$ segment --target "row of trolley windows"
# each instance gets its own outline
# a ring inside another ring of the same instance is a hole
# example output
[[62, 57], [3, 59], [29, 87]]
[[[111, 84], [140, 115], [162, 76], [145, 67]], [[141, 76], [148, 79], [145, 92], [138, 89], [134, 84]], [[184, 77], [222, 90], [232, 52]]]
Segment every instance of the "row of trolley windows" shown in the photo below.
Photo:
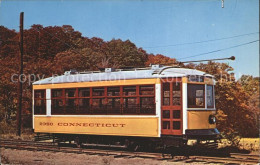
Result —
[[[107, 96], [120, 96], [120, 87], [103, 87], [99, 88], [91, 88], [92, 90], [92, 97], [99, 96], [105, 96], [105, 89], [107, 90], [106, 95]], [[154, 86], [140, 86], [139, 89], [139, 95], [154, 95]], [[137, 90], [136, 86], [131, 86], [127, 87], [123, 87], [123, 96], [135, 96], [137, 95], [136, 88]], [[90, 88], [78, 88], [78, 97], [90, 97]], [[53, 89], [52, 92], [52, 98], [59, 98], [64, 97], [63, 93], [64, 91], [64, 89]], [[70, 97], [76, 97], [76, 89], [65, 89], [65, 97], [69, 98]]]
[[[155, 96], [154, 85], [148, 85], [146, 86], [133, 86], [109, 87], [87, 88], [59, 89], [51, 89], [52, 114], [155, 114]], [[34, 108], [35, 114], [46, 114], [46, 106], [45, 99], [40, 98], [38, 93], [46, 92], [43, 90], [35, 90], [35, 106]], [[44, 101], [39, 103], [38, 100]]]
[[[75, 113], [75, 107], [78, 113], [97, 113], [92, 111], [96, 109], [100, 113], [106, 113], [107, 110], [110, 113], [144, 113], [145, 109], [147, 113], [154, 113], [155, 108], [154, 101], [154, 86], [152, 85], [150, 86], [137, 86], [115, 87], [88, 88], [66, 89], [52, 89], [52, 107], [54, 108], [52, 113]], [[162, 102], [164, 106], [170, 105], [179, 106], [181, 105], [181, 83], [177, 82], [169, 83], [163, 83], [163, 100]], [[205, 108], [205, 85], [193, 84], [188, 84], [188, 108]], [[34, 94], [35, 98], [34, 109], [36, 114], [45, 114], [46, 112], [45, 90], [36, 90]], [[206, 92], [207, 108], [214, 108], [214, 90], [212, 85], [207, 85]], [[172, 96], [172, 102], [169, 101]]]
[[[192, 84], [188, 84], [188, 108], [205, 108], [205, 85]], [[206, 92], [207, 108], [214, 108], [214, 95], [213, 86], [211, 85], [207, 85]]]

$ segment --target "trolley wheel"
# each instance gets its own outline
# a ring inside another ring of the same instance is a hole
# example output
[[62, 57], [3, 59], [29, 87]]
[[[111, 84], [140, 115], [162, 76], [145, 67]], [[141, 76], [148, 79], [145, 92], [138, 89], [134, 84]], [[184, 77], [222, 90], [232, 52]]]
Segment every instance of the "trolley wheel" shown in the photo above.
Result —
[[81, 148], [82, 143], [80, 138], [79, 137], [75, 137], [74, 142], [77, 148]]
[[128, 140], [127, 138], [125, 141], [125, 146], [126, 146], [128, 150], [133, 151], [137, 151], [139, 148], [140, 147], [139, 144], [136, 143], [136, 142]]

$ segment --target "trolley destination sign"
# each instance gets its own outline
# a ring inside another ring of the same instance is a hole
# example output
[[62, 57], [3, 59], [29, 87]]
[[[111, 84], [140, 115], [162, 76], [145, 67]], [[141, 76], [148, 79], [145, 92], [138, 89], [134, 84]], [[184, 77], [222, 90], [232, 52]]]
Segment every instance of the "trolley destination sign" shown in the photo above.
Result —
[[39, 125], [42, 126], [58, 126], [58, 127], [60, 126], [65, 127], [63, 126], [68, 127], [97, 127], [95, 128], [102, 127], [125, 127], [126, 125], [127, 124], [117, 123], [80, 123], [64, 122], [60, 122], [56, 124], [56, 125], [51, 122], [40, 122]]

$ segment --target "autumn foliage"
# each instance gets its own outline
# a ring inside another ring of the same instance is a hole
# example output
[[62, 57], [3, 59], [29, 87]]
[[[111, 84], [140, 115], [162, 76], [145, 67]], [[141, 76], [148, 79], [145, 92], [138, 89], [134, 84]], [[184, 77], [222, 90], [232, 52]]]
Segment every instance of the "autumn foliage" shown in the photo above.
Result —
[[202, 70], [215, 76], [216, 80], [215, 93], [216, 97], [217, 117], [217, 126], [218, 128], [226, 138], [234, 138], [235, 136], [244, 137], [258, 137], [259, 133], [259, 118], [260, 114], [259, 109], [259, 78], [254, 78], [248, 75], [244, 75], [236, 81], [233, 74], [229, 73], [234, 69], [233, 68], [224, 63], [209, 62], [208, 64], [203, 64], [195, 65], [192, 67], [201, 70]]
[[145, 66], [148, 66], [152, 64], [157, 64], [168, 65], [172, 65], [176, 63], [177, 62], [176, 59], [164, 56], [164, 55], [159, 54], [155, 55], [151, 54], [148, 56], [148, 59], [145, 64], [147, 65]]
[[[31, 127], [31, 108], [32, 89], [31, 82], [57, 74], [63, 74], [66, 70], [74, 69], [82, 71], [87, 70], [98, 70], [99, 68], [112, 67], [116, 68], [125, 67], [143, 67], [152, 64], [171, 64], [176, 63], [176, 59], [167, 57], [160, 54], [148, 54], [144, 49], [136, 47], [136, 45], [129, 40], [123, 41], [119, 39], [114, 39], [107, 41], [96, 37], [92, 38], [84, 37], [80, 32], [76, 31], [69, 25], [44, 27], [41, 25], [33, 25], [31, 28], [24, 31], [24, 72], [26, 81], [23, 84], [23, 127]], [[207, 64], [189, 64], [183, 67], [194, 68], [215, 75], [217, 81], [216, 88], [216, 106], [218, 110], [218, 129], [225, 134], [234, 134], [247, 137], [258, 136], [259, 132], [259, 78], [254, 78], [251, 76], [243, 76], [237, 82], [230, 73], [233, 69], [225, 63], [217, 63], [211, 62]], [[19, 35], [16, 31], [0, 26], [0, 94], [0, 126], [12, 125], [15, 121], [17, 106], [17, 89], [18, 85], [17, 80], [18, 76], [12, 76], [19, 73], [19, 47], [18, 43], [19, 39]], [[34, 77], [29, 75], [38, 75]]]

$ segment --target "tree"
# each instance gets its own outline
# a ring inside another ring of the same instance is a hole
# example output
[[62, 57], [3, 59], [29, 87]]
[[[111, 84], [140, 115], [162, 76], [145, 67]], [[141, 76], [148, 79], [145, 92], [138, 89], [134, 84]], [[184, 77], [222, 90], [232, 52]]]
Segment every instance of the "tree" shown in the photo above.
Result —
[[220, 131], [227, 135], [230, 134], [236, 134], [243, 137], [254, 136], [256, 135], [258, 131], [257, 128], [256, 124], [256, 120], [254, 120], [254, 114], [249, 107], [249, 103], [248, 100], [249, 96], [237, 82], [226, 82], [216, 86], [216, 106], [218, 109], [218, 118], [221, 122], [218, 122], [218, 127]]
[[259, 106], [260, 108], [259, 99], [259, 83], [260, 79], [259, 77], [255, 77], [248, 75], [242, 75], [240, 79], [238, 81], [241, 85], [244, 90], [249, 96], [248, 98], [249, 102], [249, 107], [248, 107], [251, 113], [252, 118], [252, 122], [253, 120], [255, 124], [254, 130], [253, 128], [251, 132], [248, 136], [253, 136], [257, 137], [259, 134], [259, 127], [260, 123], [259, 122], [260, 115]]
[[[7, 121], [8, 122], [11, 118], [12, 115], [15, 114], [17, 105], [17, 90], [18, 84], [13, 82], [12, 80], [12, 76], [18, 72], [18, 68], [17, 64], [18, 60], [17, 59], [15, 60], [9, 57], [7, 57], [3, 59], [0, 59], [0, 67], [1, 65], [0, 74], [0, 94], [1, 92], [0, 99], [1, 111], [3, 119]], [[18, 79], [13, 79], [14, 81]]]
[[10, 30], [4, 27], [5, 26], [0, 26], [0, 37], [1, 35], [0, 42], [0, 59], [2, 59], [6, 57], [11, 57], [9, 56], [15, 57], [17, 54], [19, 50], [19, 39], [17, 34], [14, 30]]
[[193, 64], [188, 65], [188, 67], [193, 68], [204, 71], [215, 76], [216, 82], [215, 90], [217, 113], [217, 120], [218, 118], [217, 127], [222, 133], [225, 137], [229, 137], [235, 139], [239, 136], [242, 137], [248, 137], [257, 136], [259, 133], [259, 120], [258, 122], [259, 114], [259, 102], [254, 104], [250, 103], [254, 100], [257, 101], [257, 99], [252, 99], [251, 97], [255, 92], [255, 96], [259, 96], [259, 89], [258, 85], [259, 83], [259, 79], [251, 77], [242, 76], [239, 81], [235, 81], [233, 74], [229, 72], [233, 71], [233, 68], [228, 65], [223, 63], [210, 62], [206, 64], [201, 63], [197, 65]]
[[85, 49], [75, 51], [73, 50], [67, 50], [69, 51], [59, 53], [55, 56], [53, 65], [52, 70], [53, 70], [55, 74], [61, 74], [65, 72], [63, 71], [68, 71], [71, 69], [75, 69], [79, 71], [83, 71], [89, 69], [93, 69], [93, 67], [96, 63], [96, 58], [98, 58], [98, 56], [94, 56], [93, 52], [91, 49], [87, 48], [83, 48]]
[[106, 59], [110, 59], [110, 63], [113, 65], [116, 65], [120, 67], [128, 67], [126, 66], [139, 67], [144, 66], [146, 61], [147, 61], [147, 55], [145, 51], [139, 48], [139, 49], [131, 42], [129, 40], [123, 41], [119, 39], [115, 40], [116, 39], [113, 39], [107, 43], [107, 51], [105, 51], [105, 57]]
[[149, 66], [151, 64], [160, 64], [164, 65], [171, 64], [175, 64], [177, 62], [176, 59], [164, 56], [165, 55], [158, 54], [156, 55], [150, 54], [148, 55], [148, 59], [145, 64], [147, 66]]

